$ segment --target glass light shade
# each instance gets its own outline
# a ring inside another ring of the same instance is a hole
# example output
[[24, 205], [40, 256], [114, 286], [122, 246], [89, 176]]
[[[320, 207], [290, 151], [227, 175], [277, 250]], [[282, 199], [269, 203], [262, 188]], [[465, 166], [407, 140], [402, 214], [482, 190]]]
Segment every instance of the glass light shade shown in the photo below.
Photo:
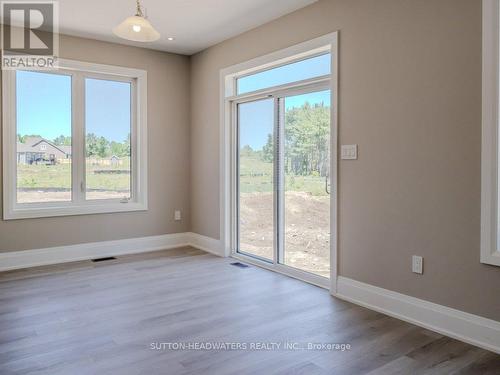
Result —
[[140, 42], [151, 42], [159, 39], [160, 35], [153, 27], [149, 21], [142, 17], [138, 16], [132, 16], [127, 18], [121, 23], [113, 29], [113, 33], [119, 37], [125, 39]]

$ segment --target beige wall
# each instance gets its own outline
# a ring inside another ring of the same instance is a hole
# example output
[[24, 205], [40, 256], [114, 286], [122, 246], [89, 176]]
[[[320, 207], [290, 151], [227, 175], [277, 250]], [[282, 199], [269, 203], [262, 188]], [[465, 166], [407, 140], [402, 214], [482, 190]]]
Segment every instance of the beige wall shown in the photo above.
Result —
[[[339, 211], [339, 253], [341, 275], [473, 313], [500, 320], [500, 268], [479, 264], [481, 92], [481, 0], [324, 0], [199, 53], [191, 59], [181, 56], [72, 37], [62, 37], [61, 55], [66, 58], [147, 69], [148, 73], [149, 179], [149, 212], [6, 221], [0, 221], [0, 252], [191, 231], [219, 238], [219, 123], [219, 69], [340, 29], [340, 75], [339, 132], [341, 143], [359, 143], [360, 160], [340, 162]], [[412, 253], [425, 256], [425, 273], [421, 277], [408, 271]], [[173, 222], [173, 208], [183, 209], [183, 222]]]
[[[219, 69], [340, 29], [340, 76], [339, 133], [341, 144], [359, 143], [359, 160], [340, 162], [339, 211], [339, 255], [341, 275], [500, 321], [500, 268], [479, 264], [480, 214], [481, 61], [481, 0], [324, 0], [199, 53], [192, 58], [191, 77], [192, 106], [191, 151], [191, 179], [192, 231], [215, 238], [219, 238], [219, 121]], [[410, 258], [413, 253], [425, 256], [425, 273], [421, 276], [410, 273]]]
[[[5, 221], [0, 220], [0, 252], [48, 247], [79, 243], [157, 235], [188, 231], [190, 227], [189, 167], [190, 153], [189, 110], [190, 80], [189, 61], [188, 57], [84, 39], [62, 36], [61, 41], [61, 56], [65, 58], [145, 69], [148, 73], [148, 102], [149, 210], [145, 212], [75, 216], [70, 217]], [[183, 210], [183, 222], [174, 222], [173, 217], [174, 209]]]

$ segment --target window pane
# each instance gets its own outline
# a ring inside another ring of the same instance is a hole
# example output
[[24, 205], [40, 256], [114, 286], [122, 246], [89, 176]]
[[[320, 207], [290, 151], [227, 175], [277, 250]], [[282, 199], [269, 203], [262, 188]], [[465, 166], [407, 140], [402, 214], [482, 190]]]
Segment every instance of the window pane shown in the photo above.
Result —
[[18, 137], [16, 150], [17, 160], [17, 203], [67, 201], [71, 201], [71, 111], [71, 76], [27, 71], [16, 71], [16, 109], [17, 131]]
[[237, 79], [237, 94], [242, 94], [271, 87], [321, 76], [330, 74], [331, 70], [331, 55], [330, 53], [318, 56], [286, 65], [278, 67], [248, 76], [242, 77]]
[[85, 115], [86, 137], [86, 199], [122, 199], [131, 197], [131, 83], [125, 82], [86, 78], [85, 83]]
[[330, 91], [321, 91], [284, 98], [284, 150], [283, 161], [284, 185], [284, 255], [283, 264], [325, 277], [330, 276], [330, 158]]
[[274, 216], [273, 172], [274, 150], [273, 130], [274, 126], [274, 99], [265, 99], [238, 105], [239, 139], [239, 246], [240, 252], [260, 257], [269, 260], [273, 260]]

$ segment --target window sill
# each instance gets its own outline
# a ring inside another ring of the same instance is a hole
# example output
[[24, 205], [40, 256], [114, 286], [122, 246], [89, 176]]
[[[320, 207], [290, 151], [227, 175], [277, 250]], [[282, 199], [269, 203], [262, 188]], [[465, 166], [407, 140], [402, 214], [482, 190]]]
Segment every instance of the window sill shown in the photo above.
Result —
[[11, 208], [6, 209], [3, 216], [4, 220], [10, 220], [36, 218], [43, 218], [65, 216], [88, 215], [92, 214], [115, 213], [119, 213], [141, 211], [147, 211], [148, 209], [147, 203], [131, 202], [127, 203], [113, 202], [95, 202], [78, 205], [72, 203], [67, 205], [60, 204], [59, 205], [40, 207], [27, 206]]

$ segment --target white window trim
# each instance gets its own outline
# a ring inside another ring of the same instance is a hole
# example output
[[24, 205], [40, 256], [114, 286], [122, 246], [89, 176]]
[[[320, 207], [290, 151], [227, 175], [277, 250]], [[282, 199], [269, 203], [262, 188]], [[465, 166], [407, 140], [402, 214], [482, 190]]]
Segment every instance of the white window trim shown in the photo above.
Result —
[[72, 190], [73, 200], [66, 202], [26, 203], [17, 203], [17, 183], [16, 179], [17, 167], [16, 142], [17, 144], [16, 120], [15, 71], [2, 71], [3, 138], [3, 220], [106, 213], [140, 211], [148, 210], [147, 139], [147, 72], [143, 70], [123, 67], [60, 59], [58, 68], [65, 73], [80, 72], [88, 73], [94, 77], [122, 80], [133, 82], [132, 122], [131, 139], [132, 156], [131, 161], [132, 172], [131, 176], [132, 198], [126, 202], [119, 199], [93, 200], [85, 200], [85, 194], [81, 188], [85, 181], [85, 160], [83, 147], [84, 141], [84, 123], [83, 119], [84, 105], [84, 99], [81, 94], [84, 91], [75, 88], [83, 85], [82, 75], [74, 75], [72, 85], [72, 136], [73, 140], [72, 155]]
[[[338, 183], [337, 171], [338, 135], [337, 125], [338, 117], [338, 32], [334, 32], [233, 66], [220, 70], [220, 197], [220, 240], [223, 247], [225, 256], [234, 255], [232, 251], [235, 229], [233, 225], [235, 221], [233, 204], [234, 179], [232, 175], [233, 161], [232, 155], [234, 154], [231, 129], [232, 117], [232, 102], [236, 96], [236, 78], [294, 62], [323, 53], [330, 52], [332, 57], [331, 66], [331, 75], [301, 81], [239, 95], [238, 99], [260, 97], [265, 95], [267, 91], [272, 91], [292, 89], [294, 85], [299, 86], [306, 84], [315, 85], [327, 80], [330, 86], [331, 96], [331, 167], [330, 173], [332, 189], [331, 194], [331, 217], [330, 282], [329, 287], [330, 293], [335, 294], [337, 290], [337, 231], [338, 221], [337, 217]], [[279, 265], [272, 269], [320, 286], [325, 286], [323, 278], [297, 270], [284, 269], [289, 267]], [[250, 262], [257, 263], [254, 259], [245, 259]], [[259, 265], [266, 267], [261, 261]]]
[[498, 151], [499, 109], [499, 68], [499, 48], [500, 38], [499, 34], [500, 12], [499, 0], [483, 0], [483, 47], [482, 94], [482, 163], [481, 174], [482, 178], [481, 193], [481, 255], [480, 259], [482, 263], [500, 266], [500, 258], [498, 231], [498, 172], [499, 162]]

